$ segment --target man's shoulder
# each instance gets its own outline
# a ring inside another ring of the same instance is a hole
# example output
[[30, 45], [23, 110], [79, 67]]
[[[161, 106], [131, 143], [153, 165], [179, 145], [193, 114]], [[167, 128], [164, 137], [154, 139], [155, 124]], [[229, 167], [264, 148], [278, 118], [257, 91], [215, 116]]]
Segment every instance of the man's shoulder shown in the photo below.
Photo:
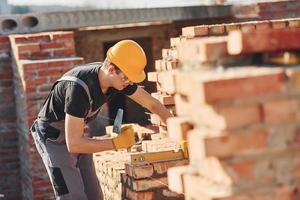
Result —
[[89, 63], [77, 65], [73, 68], [66, 72], [64, 75], [69, 75], [77, 77], [84, 76], [87, 74], [93, 73], [99, 69], [104, 64], [101, 62], [92, 62], [94, 63]]
[[81, 64], [76, 66], [75, 67], [75, 68], [80, 67], [101, 67], [103, 64], [103, 62], [92, 62], [90, 63]]

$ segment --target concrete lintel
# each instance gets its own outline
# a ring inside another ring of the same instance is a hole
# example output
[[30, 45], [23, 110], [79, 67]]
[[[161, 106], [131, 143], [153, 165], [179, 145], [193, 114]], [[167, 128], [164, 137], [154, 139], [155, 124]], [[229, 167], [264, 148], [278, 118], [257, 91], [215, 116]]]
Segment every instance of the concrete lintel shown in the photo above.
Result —
[[4, 16], [0, 16], [0, 34], [4, 35], [8, 34], [23, 33], [29, 33], [49, 31], [60, 30], [65, 30], [76, 29], [85, 27], [131, 23], [166, 21], [174, 21], [198, 19], [226, 17], [231, 16], [230, 5], [215, 5], [213, 6], [199, 6], [183, 7], [161, 8], [126, 9], [110, 10], [84, 10], [60, 12], [38, 13], [16, 15]]

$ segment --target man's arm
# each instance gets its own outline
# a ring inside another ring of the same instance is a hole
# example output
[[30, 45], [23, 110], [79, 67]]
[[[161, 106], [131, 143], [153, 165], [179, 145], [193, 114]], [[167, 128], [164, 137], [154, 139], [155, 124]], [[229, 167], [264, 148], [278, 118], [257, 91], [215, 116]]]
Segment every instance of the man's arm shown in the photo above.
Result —
[[84, 119], [73, 116], [66, 113], [65, 124], [65, 134], [67, 147], [69, 152], [74, 153], [93, 153], [102, 151], [115, 149], [113, 143], [112, 139], [105, 139], [101, 140], [84, 137], [83, 132], [84, 134]]
[[166, 123], [167, 118], [172, 116], [172, 114], [167, 110], [165, 106], [158, 101], [158, 100], [153, 97], [146, 91], [143, 88], [139, 87], [138, 87], [136, 91], [131, 95], [129, 97], [139, 104], [146, 108], [153, 113], [158, 115], [163, 123], [167, 124]]

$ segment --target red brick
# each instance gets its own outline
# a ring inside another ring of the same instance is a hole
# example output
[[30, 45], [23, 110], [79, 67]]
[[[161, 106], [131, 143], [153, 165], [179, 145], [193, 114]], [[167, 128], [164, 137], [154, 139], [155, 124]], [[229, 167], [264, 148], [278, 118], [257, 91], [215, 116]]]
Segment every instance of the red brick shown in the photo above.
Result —
[[240, 27], [241, 31], [250, 31], [253, 30], [251, 31], [255, 30], [255, 24], [251, 23], [253, 22], [247, 23], [249, 22], [243, 22], [245, 23], [241, 23], [241, 29]]
[[193, 107], [197, 107], [199, 109], [189, 115], [193, 117], [193, 121], [199, 126], [203, 126], [212, 128], [218, 130], [231, 130], [241, 128], [249, 127], [249, 126], [258, 124], [262, 122], [261, 115], [260, 104], [239, 105], [223, 106], [218, 106], [200, 105], [194, 104]]
[[[274, 187], [259, 187], [249, 190], [252, 192], [248, 192], [241, 194], [236, 194], [238, 193], [233, 186], [227, 186], [209, 181], [201, 176], [193, 175], [188, 174], [183, 176], [185, 187], [185, 197], [195, 200], [207, 200], [205, 199], [214, 200], [292, 200], [291, 196], [292, 192], [290, 188], [282, 186], [278, 188]], [[195, 185], [198, 185], [197, 190], [194, 189]]]
[[256, 22], [255, 23], [255, 29], [260, 31], [261, 30], [269, 30], [271, 27], [271, 23], [268, 21], [258, 21]]
[[18, 48], [19, 52], [30, 51], [40, 51], [40, 45], [38, 44], [24, 44], [26, 45], [21, 44], [23, 45], [18, 45]]
[[238, 54], [255, 53], [272, 51], [283, 50], [296, 49], [300, 48], [300, 39], [299, 35], [300, 33], [300, 29], [270, 29], [272, 30], [256, 31], [251, 31], [247, 32], [235, 31], [230, 32], [229, 36], [228, 45], [228, 49], [229, 53], [234, 55]]
[[28, 42], [37, 42], [41, 43], [42, 42], [46, 42], [50, 41], [50, 35], [48, 34], [46, 35], [30, 35], [27, 37], [26, 38]]
[[64, 48], [69, 49], [75, 49], [75, 44], [74, 40], [69, 40], [71, 41], [65, 41], [63, 42]]
[[153, 175], [154, 171], [153, 167], [152, 165], [148, 165], [136, 166], [128, 164], [125, 164], [125, 170], [127, 175], [136, 179], [138, 179], [150, 177]]
[[274, 29], [282, 29], [286, 28], [287, 24], [288, 23], [284, 20], [272, 20], [271, 22], [273, 30]]
[[14, 36], [14, 40], [16, 44], [25, 42], [28, 40], [26, 38], [22, 36], [23, 37], [17, 37], [19, 36], [15, 37]]
[[169, 56], [169, 49], [162, 49], [162, 57], [163, 59], [167, 59]]
[[42, 76], [40, 77], [47, 76], [58, 76], [62, 75], [65, 70], [61, 69], [44, 69], [46, 70], [42, 70], [38, 72], [38, 76]]
[[213, 81], [205, 83], [204, 84], [206, 95], [207, 93], [206, 100], [208, 102], [215, 102], [223, 100], [239, 98], [246, 98], [254, 96], [259, 96], [282, 91], [283, 87], [284, 76], [281, 72], [277, 74], [265, 75], [255, 77], [239, 78], [228, 80]]
[[55, 49], [62, 48], [64, 47], [64, 43], [61, 43], [53, 42], [51, 43], [41, 43], [40, 46], [41, 50]]
[[6, 69], [2, 71], [0, 68], [0, 79], [2, 80], [7, 79], [11, 80], [12, 78], [12, 73], [11, 69]]
[[179, 62], [176, 60], [168, 60], [170, 61], [166, 61], [166, 68], [167, 70], [171, 70], [179, 68]]
[[41, 42], [46, 42], [50, 41], [50, 36], [48, 35], [42, 34], [38, 35], [40, 34], [31, 34], [31, 35], [15, 36], [14, 39], [17, 44], [24, 43]]
[[128, 181], [130, 182], [128, 183], [132, 185], [132, 189], [136, 191], [146, 191], [150, 189], [161, 188], [165, 188], [167, 184], [167, 177], [160, 177], [162, 178], [150, 179], [132, 180]]
[[48, 83], [48, 79], [46, 78], [36, 78], [38, 79], [27, 80], [25, 84], [27, 87], [27, 84], [30, 88], [30, 86], [39, 85], [43, 84]]
[[155, 195], [153, 191], [137, 192], [133, 191], [128, 188], [124, 189], [126, 190], [126, 197], [130, 199], [131, 200], [151, 200], [155, 199], [155, 198], [154, 194]]
[[250, 131], [238, 132], [227, 132], [209, 131], [205, 132], [196, 130], [191, 132], [188, 136], [189, 148], [190, 159], [195, 161], [199, 158], [204, 157], [212, 157], [224, 158], [239, 155], [247, 155], [255, 153], [259, 153], [267, 149], [267, 141], [269, 132], [265, 130]]
[[162, 60], [155, 60], [155, 70], [157, 71], [161, 71], [162, 70], [161, 63]]
[[209, 29], [207, 25], [203, 25], [199, 26], [195, 26], [187, 27], [182, 28], [182, 35], [185, 37], [190, 38], [202, 36], [207, 36], [209, 33]]
[[157, 72], [148, 72], [147, 75], [147, 80], [151, 82], [157, 82], [158, 81]]
[[67, 67], [71, 66], [72, 62], [73, 61], [61, 60], [50, 60], [48, 64], [49, 67]]
[[239, 30], [240, 28], [240, 24], [238, 23], [231, 23], [229, 24], [225, 24], [225, 30], [227, 33], [234, 30]]
[[[231, 195], [231, 187], [225, 186], [227, 185], [213, 183], [212, 181], [208, 180], [202, 176], [191, 174], [187, 174], [183, 176], [185, 198], [189, 198], [195, 200], [220, 200], [222, 199], [212, 198], [215, 197], [225, 197]], [[197, 189], [195, 189], [195, 186], [197, 186]]]
[[188, 72], [183, 72], [176, 74], [175, 79], [177, 92], [184, 95], [187, 95], [190, 101], [201, 103], [206, 103], [210, 104], [237, 99], [244, 99], [252, 97], [264, 96], [282, 92], [284, 88], [285, 78], [283, 71], [263, 68], [243, 68], [239, 70], [237, 69], [233, 71], [224, 72], [218, 75], [215, 73], [207, 74], [202, 71], [190, 73]]
[[158, 73], [158, 81], [160, 84], [160, 88], [161, 92], [166, 92], [168, 94], [174, 94], [175, 92], [175, 79], [174, 74], [178, 73], [177, 72], [172, 70], [173, 71], [166, 71]]
[[178, 55], [181, 62], [198, 63], [196, 62], [204, 63], [217, 61], [228, 55], [227, 50], [227, 37], [225, 36], [223, 37], [213, 37], [197, 38], [181, 42], [181, 43], [178, 47]]
[[188, 166], [176, 166], [178, 167], [173, 167], [168, 169], [168, 176], [167, 174], [168, 180], [168, 186], [170, 190], [179, 193], [184, 193], [183, 175], [183, 174], [188, 172]]
[[278, 100], [274, 100], [265, 102], [262, 105], [264, 122], [267, 123], [275, 124], [288, 122], [295, 121], [300, 119], [300, 116], [298, 111], [300, 107], [299, 102], [299, 100], [295, 99], [282, 99]]
[[60, 33], [57, 34], [55, 33], [53, 34], [53, 38], [54, 40], [67, 39], [73, 39], [74, 37], [74, 33], [72, 32], [64, 32]]
[[177, 47], [177, 46], [180, 42], [180, 37], [176, 37], [174, 38], [170, 38], [170, 46], [173, 47]]
[[0, 43], [0, 50], [9, 50], [11, 48], [10, 43]]
[[32, 52], [30, 57], [33, 58], [49, 58], [51, 54], [49, 53], [51, 52]]
[[18, 55], [20, 60], [21, 59], [27, 59], [31, 56], [29, 56], [29, 52], [23, 52], [25, 53], [19, 53]]
[[154, 169], [154, 173], [159, 176], [163, 175], [167, 175], [166, 174], [169, 168], [173, 167], [186, 165], [188, 164], [188, 160], [184, 159], [179, 159], [181, 160], [166, 161], [160, 162], [156, 162], [152, 163]]
[[0, 36], [0, 40], [1, 44], [3, 42], [9, 42], [9, 40], [8, 36]]
[[52, 53], [54, 53], [54, 56], [75, 56], [76, 52], [75, 53], [75, 49], [67, 49], [65, 50], [56, 50]]
[[194, 126], [193, 125], [188, 117], [179, 116], [177, 117], [172, 117], [167, 119], [168, 137], [169, 137], [176, 140], [177, 141], [187, 140], [187, 135], [189, 130], [193, 129]]
[[294, 28], [299, 28], [300, 26], [300, 19], [289, 19], [288, 22], [287, 21], [289, 27]]
[[151, 97], [152, 96], [158, 100], [164, 105], [174, 105], [174, 97], [170, 95], [160, 94], [162, 93], [151, 93]]
[[29, 63], [23, 64], [23, 66], [24, 70], [28, 70], [39, 69], [46, 69], [48, 67], [47, 63], [32, 62], [34, 63]]
[[225, 34], [225, 26], [223, 25], [208, 25], [208, 29], [209, 35], [220, 35]]
[[24, 90], [24, 92], [29, 93], [36, 93], [37, 91], [36, 85], [30, 85], [26, 84], [26, 86]]

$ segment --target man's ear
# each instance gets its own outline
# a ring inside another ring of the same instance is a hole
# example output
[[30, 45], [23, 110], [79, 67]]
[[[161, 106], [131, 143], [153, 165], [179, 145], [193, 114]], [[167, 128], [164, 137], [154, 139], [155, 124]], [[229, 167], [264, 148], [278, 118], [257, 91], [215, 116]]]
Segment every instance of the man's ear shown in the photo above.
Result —
[[113, 74], [115, 70], [114, 66], [113, 65], [109, 65], [108, 68], [108, 72], [109, 74]]

